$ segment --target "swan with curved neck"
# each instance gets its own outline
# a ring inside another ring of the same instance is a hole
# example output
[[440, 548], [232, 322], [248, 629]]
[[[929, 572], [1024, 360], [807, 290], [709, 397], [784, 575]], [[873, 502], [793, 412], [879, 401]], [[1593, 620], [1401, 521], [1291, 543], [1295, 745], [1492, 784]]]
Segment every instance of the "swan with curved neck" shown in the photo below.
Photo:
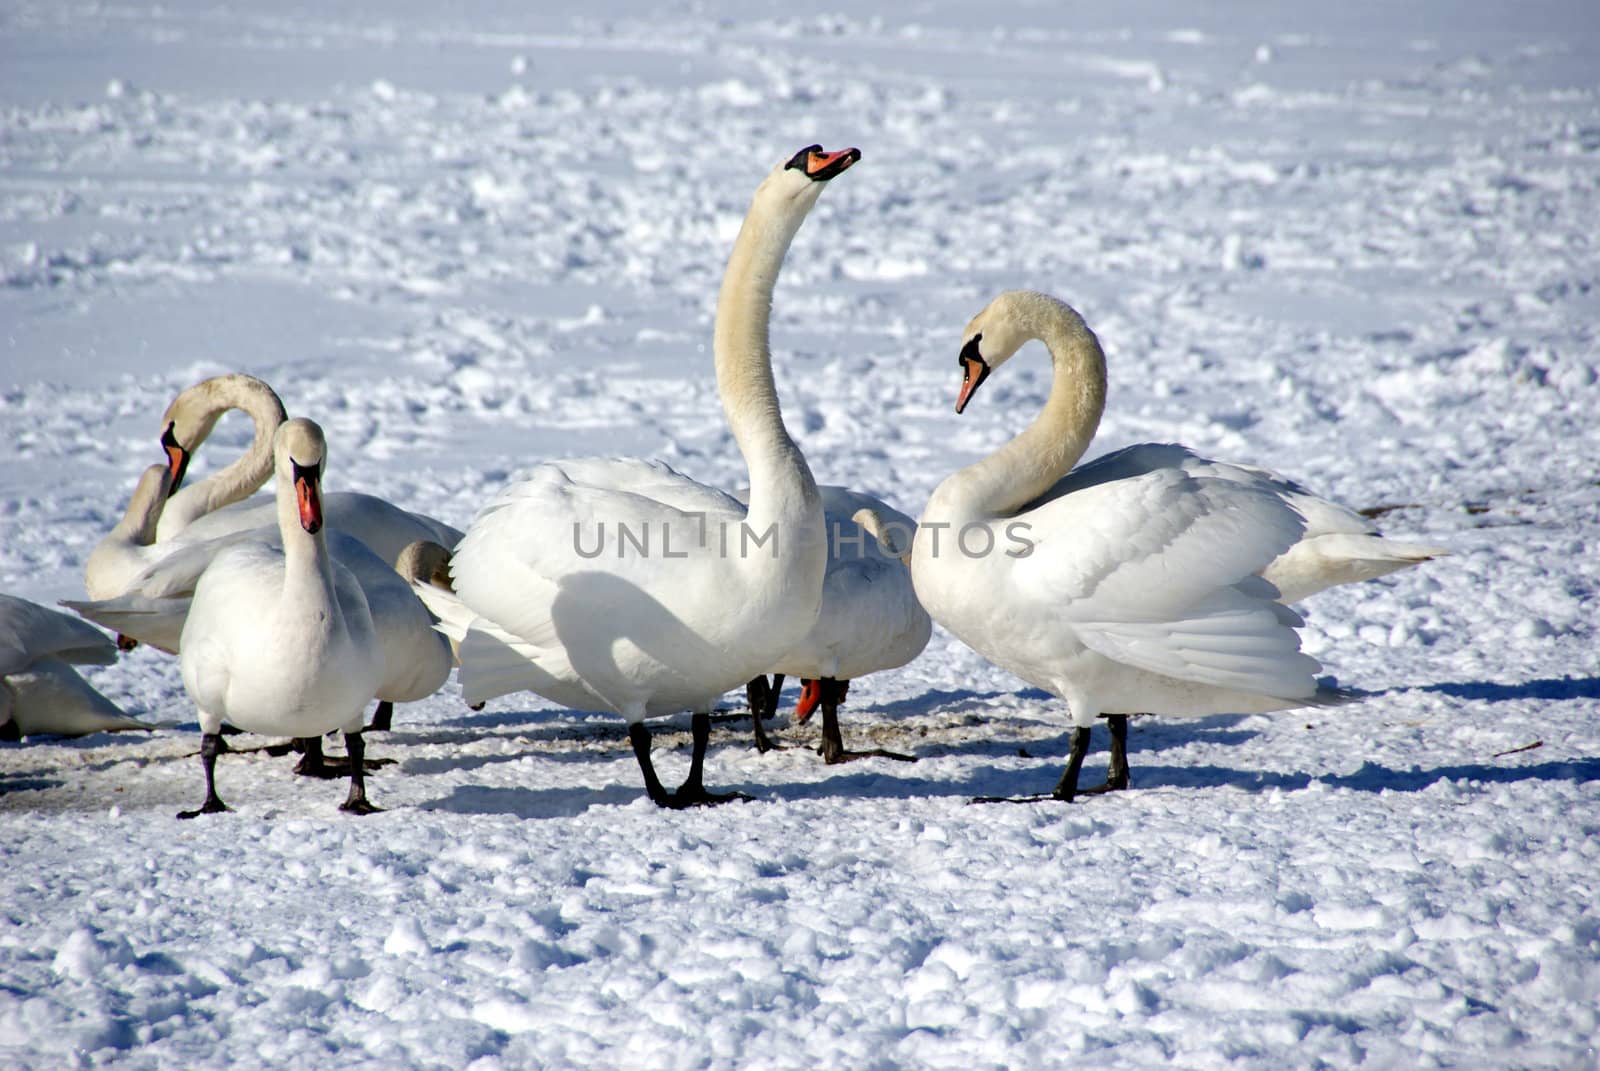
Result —
[[820, 707], [823, 717], [819, 751], [826, 763], [836, 764], [873, 756], [913, 762], [915, 757], [881, 748], [857, 750], [845, 748], [837, 714], [853, 679], [905, 665], [921, 653], [931, 635], [931, 620], [916, 599], [906, 558], [916, 523], [875, 497], [837, 485], [820, 487], [829, 543], [829, 555], [819, 614], [811, 630], [774, 665], [771, 682], [764, 676], [750, 680], [746, 689], [758, 750], [765, 751], [773, 747], [763, 727], [762, 719], [775, 715], [784, 676], [799, 677], [803, 686], [795, 710], [795, 721], [803, 723]]
[[1106, 788], [1127, 787], [1126, 715], [1145, 712], [1178, 715], [1263, 712], [1346, 701], [1346, 694], [1317, 685], [1318, 662], [1299, 651], [1298, 615], [1276, 601], [1280, 593], [1257, 574], [1304, 537], [1306, 523], [1294, 507], [1267, 487], [1165, 465], [1083, 481], [1067, 474], [1091, 442], [1106, 403], [1105, 357], [1098, 341], [1076, 310], [1045, 294], [1015, 290], [999, 296], [967, 325], [960, 356], [963, 378], [955, 409], [962, 413], [989, 375], [1031, 339], [1044, 341], [1055, 367], [1051, 393], [1032, 424], [992, 455], [949, 476], [935, 491], [921, 519], [911, 563], [917, 594], [934, 619], [991, 661], [1066, 701], [1074, 727], [1070, 760], [1051, 797], [1072, 800], [1095, 718], [1108, 716], [1112, 732], [1112, 760]]
[[[236, 372], [207, 379], [179, 393], [161, 417], [161, 443], [168, 456], [173, 490], [160, 514], [155, 540], [170, 541], [197, 519], [250, 497], [266, 483], [273, 473], [273, 440], [277, 429], [288, 417], [278, 394], [261, 379]], [[194, 450], [209, 437], [221, 417], [230, 410], [240, 410], [250, 417], [254, 430], [252, 442], [243, 454], [221, 470], [189, 486], [181, 486]]]
[[[163, 415], [161, 440], [172, 476], [173, 491], [161, 514], [156, 528], [157, 546], [212, 539], [273, 523], [275, 508], [271, 500], [244, 501], [267, 482], [273, 470], [272, 440], [277, 428], [287, 417], [277, 393], [262, 380], [240, 373], [207, 379], [179, 393]], [[429, 539], [453, 548], [462, 533], [428, 516], [400, 509], [382, 498], [364, 493], [344, 491], [323, 496], [327, 526], [362, 541], [384, 561], [393, 563], [407, 543]], [[256, 432], [249, 448], [225, 468], [190, 487], [180, 487], [191, 459], [225, 413], [237, 408], [251, 417]]]
[[384, 670], [384, 656], [361, 587], [352, 574], [329, 555], [323, 523], [320, 485], [326, 464], [326, 444], [320, 426], [299, 418], [280, 425], [274, 441], [279, 546], [246, 539], [216, 555], [199, 579], [182, 633], [179, 659], [184, 686], [198, 708], [207, 796], [198, 810], [179, 813], [183, 819], [227, 809], [216, 792], [214, 772], [223, 722], [251, 732], [307, 738], [342, 728], [350, 757], [351, 792], [340, 810], [365, 814], [375, 810], [364, 795], [363, 707], [375, 694]]
[[[702, 777], [711, 708], [722, 693], [763, 671], [810, 628], [817, 615], [827, 554], [819, 492], [804, 458], [784, 426], [772, 375], [768, 335], [772, 293], [790, 242], [826, 184], [860, 158], [855, 148], [833, 153], [811, 145], [775, 168], [758, 187], [730, 256], [719, 297], [714, 335], [714, 365], [723, 411], [749, 470], [749, 510], [730, 496], [658, 464], [631, 459], [551, 462], [534, 468], [479, 514], [454, 554], [454, 595], [420, 584], [417, 589], [460, 645], [460, 680], [469, 703], [527, 689], [574, 708], [609, 710], [624, 716], [650, 799], [663, 806], [682, 807], [736, 798], [707, 792]], [[653, 766], [646, 717], [692, 711], [693, 747], [689, 776], [675, 793], [664, 789]]]

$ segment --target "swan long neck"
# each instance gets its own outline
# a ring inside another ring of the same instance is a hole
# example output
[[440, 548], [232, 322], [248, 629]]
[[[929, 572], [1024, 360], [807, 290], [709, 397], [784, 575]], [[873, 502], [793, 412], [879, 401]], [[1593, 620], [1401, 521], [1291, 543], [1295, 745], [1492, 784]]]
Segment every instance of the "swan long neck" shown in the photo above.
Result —
[[128, 546], [146, 547], [156, 542], [158, 525], [163, 513], [170, 480], [165, 465], [148, 468], [140, 478], [123, 515], [112, 529], [111, 537]]
[[772, 371], [769, 338], [771, 300], [781, 265], [811, 201], [806, 198], [775, 209], [763, 196], [759, 189], [730, 255], [718, 301], [714, 339], [715, 371], [725, 416], [751, 476], [747, 523], [758, 532], [814, 507], [820, 509], [817, 488], [803, 456], [783, 423]]
[[329, 605], [337, 607], [331, 555], [326, 544], [326, 526], [314, 533], [308, 532], [301, 523], [293, 477], [280, 470], [276, 484], [276, 508], [285, 564], [284, 595], [292, 604], [303, 607]]
[[254, 434], [251, 444], [243, 454], [221, 470], [173, 494], [166, 505], [160, 526], [161, 539], [175, 535], [195, 519], [244, 499], [264, 486], [273, 473], [273, 436], [287, 415], [281, 400], [267, 384], [253, 377], [241, 375], [230, 375], [206, 382], [190, 403], [201, 407], [199, 424], [205, 431], [194, 442], [183, 444], [191, 451], [196, 450], [222, 415], [233, 408], [245, 412], [253, 422]]
[[1043, 340], [1051, 356], [1054, 371], [1051, 391], [1041, 411], [1026, 429], [985, 459], [960, 471], [962, 499], [970, 514], [976, 516], [1010, 516], [1041, 496], [1081, 458], [1094, 436], [1105, 407], [1107, 384], [1104, 353], [1098, 340], [1077, 312], [1055, 299], [1039, 295], [1020, 312], [1018, 322], [1027, 338]]

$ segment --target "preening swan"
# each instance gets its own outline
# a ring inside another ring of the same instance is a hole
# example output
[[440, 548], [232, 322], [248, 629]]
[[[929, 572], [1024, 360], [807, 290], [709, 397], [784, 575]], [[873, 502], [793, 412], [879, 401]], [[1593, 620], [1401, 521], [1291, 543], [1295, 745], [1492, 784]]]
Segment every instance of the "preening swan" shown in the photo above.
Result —
[[747, 687], [758, 750], [770, 748], [761, 720], [775, 713], [783, 679], [787, 674], [802, 679], [802, 692], [796, 708], [796, 721], [805, 722], [819, 705], [823, 713], [821, 755], [829, 765], [872, 756], [914, 761], [913, 757], [881, 749], [851, 750], [844, 748], [837, 713], [852, 679], [905, 665], [925, 648], [931, 633], [931, 620], [916, 599], [909, 570], [902, 556], [909, 553], [916, 522], [873, 497], [841, 486], [820, 486], [830, 549], [820, 609], [813, 628], [775, 664], [773, 680], [757, 677]]
[[[714, 363], [724, 414], [749, 470], [750, 506], [661, 465], [633, 459], [564, 461], [542, 464], [508, 487], [474, 520], [451, 563], [456, 596], [420, 584], [417, 589], [460, 645], [460, 680], [469, 703], [528, 689], [572, 708], [611, 710], [624, 716], [650, 799], [662, 806], [681, 807], [737, 798], [705, 791], [702, 776], [711, 709], [720, 694], [768, 669], [809, 630], [817, 615], [827, 555], [820, 496], [806, 462], [783, 424], [772, 376], [768, 331], [772, 292], [788, 246], [826, 184], [860, 158], [855, 148], [832, 153], [811, 145], [774, 169], [758, 187], [728, 262], [716, 312]], [[664, 789], [653, 766], [645, 718], [692, 710], [693, 750], [689, 775], [676, 793]]]
[[[272, 470], [272, 436], [286, 416], [281, 400], [268, 384], [249, 375], [231, 374], [205, 380], [181, 392], [162, 416], [162, 445], [168, 456], [174, 490], [157, 523], [157, 549], [176, 540], [193, 543], [273, 524], [276, 513], [272, 500], [242, 501], [264, 485]], [[329, 492], [323, 500], [327, 526], [359, 540], [387, 563], [394, 563], [404, 546], [418, 540], [431, 540], [452, 548], [462, 535], [458, 530], [423, 514], [403, 510], [380, 498], [363, 492]], [[246, 453], [217, 473], [189, 488], [179, 486], [193, 455], [229, 409], [243, 410], [255, 424], [254, 440]]]
[[225, 722], [250, 732], [308, 738], [341, 728], [350, 757], [350, 791], [341, 811], [372, 813], [364, 788], [363, 709], [375, 693], [384, 670], [384, 656], [361, 588], [353, 575], [330, 556], [323, 531], [320, 485], [327, 457], [323, 431], [311, 421], [296, 419], [280, 425], [274, 440], [279, 546], [243, 539], [215, 556], [199, 579], [180, 639], [180, 664], [183, 684], [198, 708], [207, 794], [200, 809], [179, 813], [181, 819], [227, 809], [215, 791], [215, 761], [222, 748], [221, 726]]
[[16, 741], [22, 737], [41, 734], [72, 736], [105, 731], [148, 730], [152, 727], [130, 717], [78, 675], [72, 665], [114, 664], [118, 652], [113, 641], [83, 621], [14, 596], [0, 594], [0, 740]]
[[1105, 361], [1097, 339], [1074, 309], [1044, 294], [1015, 290], [999, 296], [966, 326], [960, 358], [964, 377], [955, 408], [961, 413], [990, 373], [1033, 338], [1045, 342], [1054, 364], [1054, 380], [1048, 400], [1032, 424], [994, 454], [946, 478], [933, 493], [919, 525], [911, 563], [916, 592], [932, 617], [991, 661], [1066, 701], [1074, 728], [1069, 763], [1051, 796], [1072, 800], [1095, 718], [1107, 714], [1113, 737], [1107, 789], [1127, 787], [1126, 714], [1146, 712], [1179, 715], [1262, 712], [1345, 701], [1344, 693], [1317, 685], [1318, 662], [1299, 651], [1298, 615], [1278, 602], [1278, 591], [1257, 575], [1304, 537], [1305, 521], [1282, 496], [1251, 482], [1187, 472], [1177, 463], [1091, 481], [1067, 474], [1094, 436], [1106, 401]]

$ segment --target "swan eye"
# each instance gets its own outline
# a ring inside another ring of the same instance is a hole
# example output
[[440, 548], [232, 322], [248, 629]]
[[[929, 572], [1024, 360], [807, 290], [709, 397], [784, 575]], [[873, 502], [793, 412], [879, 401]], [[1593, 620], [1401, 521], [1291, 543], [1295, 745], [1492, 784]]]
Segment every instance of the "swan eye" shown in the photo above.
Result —
[[983, 336], [980, 331], [967, 341], [962, 348], [958, 357], [958, 363], [966, 368], [969, 361], [975, 361], [981, 364], [987, 364], [981, 353], [980, 344]]
[[822, 152], [822, 146], [818, 144], [813, 144], [797, 152], [788, 162], [785, 166], [785, 170], [792, 169], [798, 169], [804, 172], [808, 170], [809, 156], [813, 153]]

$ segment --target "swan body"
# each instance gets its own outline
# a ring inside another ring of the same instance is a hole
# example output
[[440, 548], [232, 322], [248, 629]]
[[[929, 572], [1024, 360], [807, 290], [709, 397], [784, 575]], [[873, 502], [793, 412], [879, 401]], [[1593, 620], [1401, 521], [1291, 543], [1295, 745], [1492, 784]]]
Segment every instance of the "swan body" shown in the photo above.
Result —
[[1280, 592], [1257, 574], [1303, 539], [1307, 522], [1285, 498], [1253, 482], [1192, 473], [1170, 462], [1124, 475], [1108, 464], [1101, 479], [1086, 479], [1055, 490], [1092, 439], [1105, 405], [1105, 364], [1098, 341], [1074, 309], [1046, 295], [1013, 290], [997, 297], [967, 327], [961, 359], [965, 375], [956, 410], [962, 411], [986, 376], [1032, 338], [1045, 341], [1056, 367], [1051, 395], [1034, 423], [993, 455], [948, 477], [933, 493], [913, 544], [912, 573], [917, 594], [933, 618], [997, 665], [1066, 701], [1074, 730], [1072, 758], [1053, 796], [1072, 799], [1091, 724], [1102, 714], [1113, 717], [1112, 788], [1126, 786], [1125, 715], [1144, 712], [1177, 715], [1261, 712], [1344, 701], [1344, 694], [1317, 685], [1318, 662], [1299, 650], [1298, 615], [1277, 601]]
[[759, 749], [770, 747], [760, 726], [761, 719], [774, 713], [784, 676], [800, 677], [803, 686], [795, 717], [803, 723], [820, 704], [824, 713], [822, 753], [830, 764], [872, 754], [903, 759], [910, 757], [881, 751], [859, 752], [845, 750], [835, 714], [851, 680], [907, 664], [924, 649], [931, 635], [931, 619], [918, 601], [905, 559], [917, 525], [912, 519], [870, 495], [833, 484], [820, 486], [829, 550], [819, 615], [809, 632], [770, 667], [776, 675], [771, 685], [753, 680], [748, 687]]
[[[459, 645], [461, 684], [469, 704], [518, 690], [530, 690], [571, 708], [610, 710], [625, 717], [650, 798], [665, 807], [720, 802], [699, 782], [712, 706], [722, 693], [770, 667], [812, 627], [820, 601], [827, 554], [820, 497], [805, 460], [783, 425], [772, 377], [768, 335], [771, 295], [789, 244], [825, 184], [860, 157], [855, 149], [829, 154], [812, 145], [775, 169], [759, 186], [734, 246], [719, 297], [714, 342], [716, 376], [724, 411], [750, 472], [750, 506], [658, 463], [632, 459], [589, 459], [544, 463], [504, 489], [474, 520], [455, 552], [451, 570], [455, 595], [419, 584], [418, 590]], [[692, 710], [695, 746], [689, 778], [675, 794], [662, 788], [652, 766], [644, 718]]]
[[116, 646], [104, 634], [78, 619], [13, 596], [0, 594], [0, 740], [43, 734], [73, 736], [105, 731], [148, 730], [152, 727], [130, 717], [80, 677], [72, 666], [116, 662]]
[[374, 696], [384, 672], [384, 656], [364, 594], [354, 575], [330, 556], [322, 526], [319, 487], [327, 453], [321, 429], [309, 420], [291, 420], [280, 426], [274, 438], [279, 544], [241, 539], [214, 556], [198, 580], [180, 639], [180, 666], [184, 686], [198, 708], [208, 795], [200, 810], [179, 817], [225, 809], [214, 790], [214, 767], [224, 721], [246, 731], [305, 738], [342, 728], [351, 753], [351, 794], [343, 809], [365, 812], [372, 809], [365, 799], [361, 736], [363, 708]]
[[[206, 379], [180, 393], [162, 416], [162, 444], [168, 455], [174, 488], [180, 485], [190, 459], [225, 412], [236, 408], [250, 415], [256, 431], [251, 445], [239, 459], [201, 482], [174, 491], [160, 515], [155, 534], [158, 547], [205, 541], [275, 524], [277, 510], [271, 496], [246, 501], [272, 475], [272, 435], [287, 416], [280, 399], [266, 382], [240, 373]], [[419, 540], [431, 540], [452, 548], [462, 535], [457, 529], [425, 515], [404, 510], [376, 496], [358, 492], [332, 492], [324, 495], [323, 506], [327, 526], [361, 541], [386, 562], [393, 563], [406, 545]]]

